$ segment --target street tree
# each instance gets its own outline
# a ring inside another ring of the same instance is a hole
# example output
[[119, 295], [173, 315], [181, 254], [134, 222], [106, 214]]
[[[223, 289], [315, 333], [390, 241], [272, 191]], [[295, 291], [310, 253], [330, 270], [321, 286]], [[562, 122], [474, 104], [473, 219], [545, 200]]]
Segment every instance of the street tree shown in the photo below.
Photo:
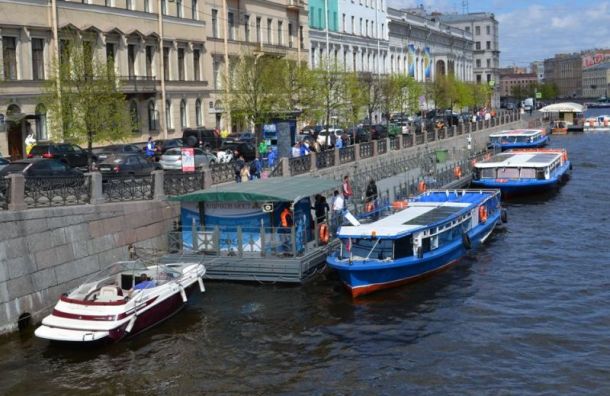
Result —
[[366, 104], [366, 99], [362, 82], [359, 77], [358, 73], [354, 71], [344, 74], [344, 94], [345, 104], [344, 108], [346, 121], [351, 126], [355, 126], [362, 118], [363, 114], [363, 110]]
[[390, 116], [392, 112], [401, 110], [401, 103], [403, 83], [401, 77], [395, 74], [391, 74], [380, 79], [381, 98], [380, 103], [380, 108], [386, 120], [386, 127], [390, 130]]
[[49, 123], [52, 131], [52, 135], [65, 141], [79, 143], [86, 142], [91, 153], [93, 143], [122, 141], [129, 137], [137, 125], [128, 109], [125, 95], [120, 90], [120, 85], [115, 73], [113, 60], [103, 61], [95, 56], [90, 42], [75, 37], [65, 42], [59, 59], [53, 59], [51, 63], [52, 72], [44, 88], [43, 101], [49, 112]]
[[380, 77], [372, 73], [368, 72], [361, 72], [360, 75], [360, 79], [362, 84], [365, 101], [365, 105], [368, 118], [370, 123], [373, 123], [372, 117], [373, 113], [379, 109], [382, 95], [381, 90]]
[[[315, 106], [319, 114], [323, 114], [324, 121], [326, 130], [330, 127], [330, 118], [339, 114], [344, 106], [344, 96], [345, 92], [344, 85], [344, 74], [336, 62], [331, 63], [323, 64], [318, 68], [313, 70], [314, 77], [313, 81], [315, 92], [317, 92]], [[326, 145], [330, 144], [330, 134], [327, 134], [327, 140]]]
[[473, 102], [475, 109], [482, 107], [487, 106], [490, 101], [492, 90], [487, 84], [479, 83], [473, 83], [471, 86], [473, 98]]
[[270, 119], [272, 115], [286, 109], [281, 107], [287, 103], [285, 94], [282, 90], [284, 81], [277, 76], [282, 76], [285, 66], [280, 58], [259, 53], [253, 54], [247, 53], [241, 55], [233, 67], [228, 83], [228, 96], [227, 100], [230, 105], [232, 118], [245, 120], [254, 129], [257, 143], [262, 139], [262, 125]]

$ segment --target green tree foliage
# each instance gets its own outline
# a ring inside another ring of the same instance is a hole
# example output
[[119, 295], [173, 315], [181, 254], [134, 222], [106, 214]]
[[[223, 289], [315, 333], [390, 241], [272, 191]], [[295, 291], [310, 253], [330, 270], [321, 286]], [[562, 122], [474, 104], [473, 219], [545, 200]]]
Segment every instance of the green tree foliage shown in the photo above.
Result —
[[463, 81], [455, 81], [455, 85], [456, 97], [455, 104], [458, 108], [458, 110], [462, 110], [465, 108], [470, 108], [475, 105], [474, 101], [473, 90], [470, 85], [470, 84]]
[[540, 91], [542, 95], [542, 99], [548, 100], [552, 99], [556, 99], [558, 95], [558, 89], [555, 83], [545, 83], [540, 85], [539, 90]]
[[331, 126], [330, 121], [331, 117], [338, 117], [342, 112], [345, 106], [345, 81], [344, 74], [336, 63], [325, 65], [317, 69], [313, 70], [313, 85], [315, 94], [315, 100], [312, 104], [312, 107], [316, 108], [318, 114], [322, 114], [325, 126]]
[[366, 104], [366, 97], [364, 92], [364, 88], [357, 72], [351, 72], [344, 75], [344, 79], [345, 119], [350, 126], [356, 125], [362, 118], [363, 114], [363, 110]]
[[372, 113], [379, 109], [382, 98], [381, 85], [381, 81], [379, 77], [369, 72], [363, 72], [358, 74], [363, 88], [365, 106], [367, 115], [372, 124]]
[[488, 86], [490, 85], [479, 83], [473, 83], [471, 87], [473, 99], [473, 104], [475, 109], [481, 107], [488, 106], [490, 102], [492, 92], [492, 88]]
[[53, 136], [66, 141], [81, 143], [85, 141], [90, 152], [94, 142], [112, 142], [125, 140], [136, 127], [127, 106], [125, 95], [121, 92], [112, 61], [104, 62], [94, 56], [91, 43], [74, 37], [64, 47], [59, 59], [53, 59], [51, 65], [52, 73], [44, 88], [43, 101], [50, 114], [49, 121]]

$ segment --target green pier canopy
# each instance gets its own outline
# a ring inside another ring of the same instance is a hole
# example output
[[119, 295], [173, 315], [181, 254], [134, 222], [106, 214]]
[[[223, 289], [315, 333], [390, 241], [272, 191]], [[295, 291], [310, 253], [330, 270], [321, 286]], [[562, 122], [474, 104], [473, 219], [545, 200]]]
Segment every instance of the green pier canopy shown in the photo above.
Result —
[[216, 186], [203, 190], [197, 191], [179, 196], [170, 197], [169, 199], [174, 201], [193, 202], [262, 202], [266, 201], [277, 202], [293, 202], [302, 198], [325, 192], [339, 187], [340, 182], [333, 180], [302, 176], [297, 177], [280, 177]]

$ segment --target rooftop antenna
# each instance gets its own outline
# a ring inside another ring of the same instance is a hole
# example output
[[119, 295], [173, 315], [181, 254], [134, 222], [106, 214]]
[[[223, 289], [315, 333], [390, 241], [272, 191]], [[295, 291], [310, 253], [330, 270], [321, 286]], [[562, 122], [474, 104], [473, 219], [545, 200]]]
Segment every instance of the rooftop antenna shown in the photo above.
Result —
[[462, 0], [462, 13], [464, 14], [468, 14], [469, 12], [469, 7], [468, 0]]

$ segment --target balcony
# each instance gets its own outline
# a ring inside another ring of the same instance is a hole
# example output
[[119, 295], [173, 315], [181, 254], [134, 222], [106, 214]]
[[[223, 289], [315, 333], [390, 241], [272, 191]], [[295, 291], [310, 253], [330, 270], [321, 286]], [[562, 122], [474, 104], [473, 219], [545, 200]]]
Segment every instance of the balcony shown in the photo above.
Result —
[[288, 0], [288, 2], [287, 9], [291, 11], [298, 11], [304, 9], [305, 5], [306, 7], [306, 2], [303, 0]]
[[153, 76], [120, 76], [119, 78], [121, 82], [121, 89], [125, 94], [130, 95], [155, 95], [157, 91], [157, 86], [158, 80]]

